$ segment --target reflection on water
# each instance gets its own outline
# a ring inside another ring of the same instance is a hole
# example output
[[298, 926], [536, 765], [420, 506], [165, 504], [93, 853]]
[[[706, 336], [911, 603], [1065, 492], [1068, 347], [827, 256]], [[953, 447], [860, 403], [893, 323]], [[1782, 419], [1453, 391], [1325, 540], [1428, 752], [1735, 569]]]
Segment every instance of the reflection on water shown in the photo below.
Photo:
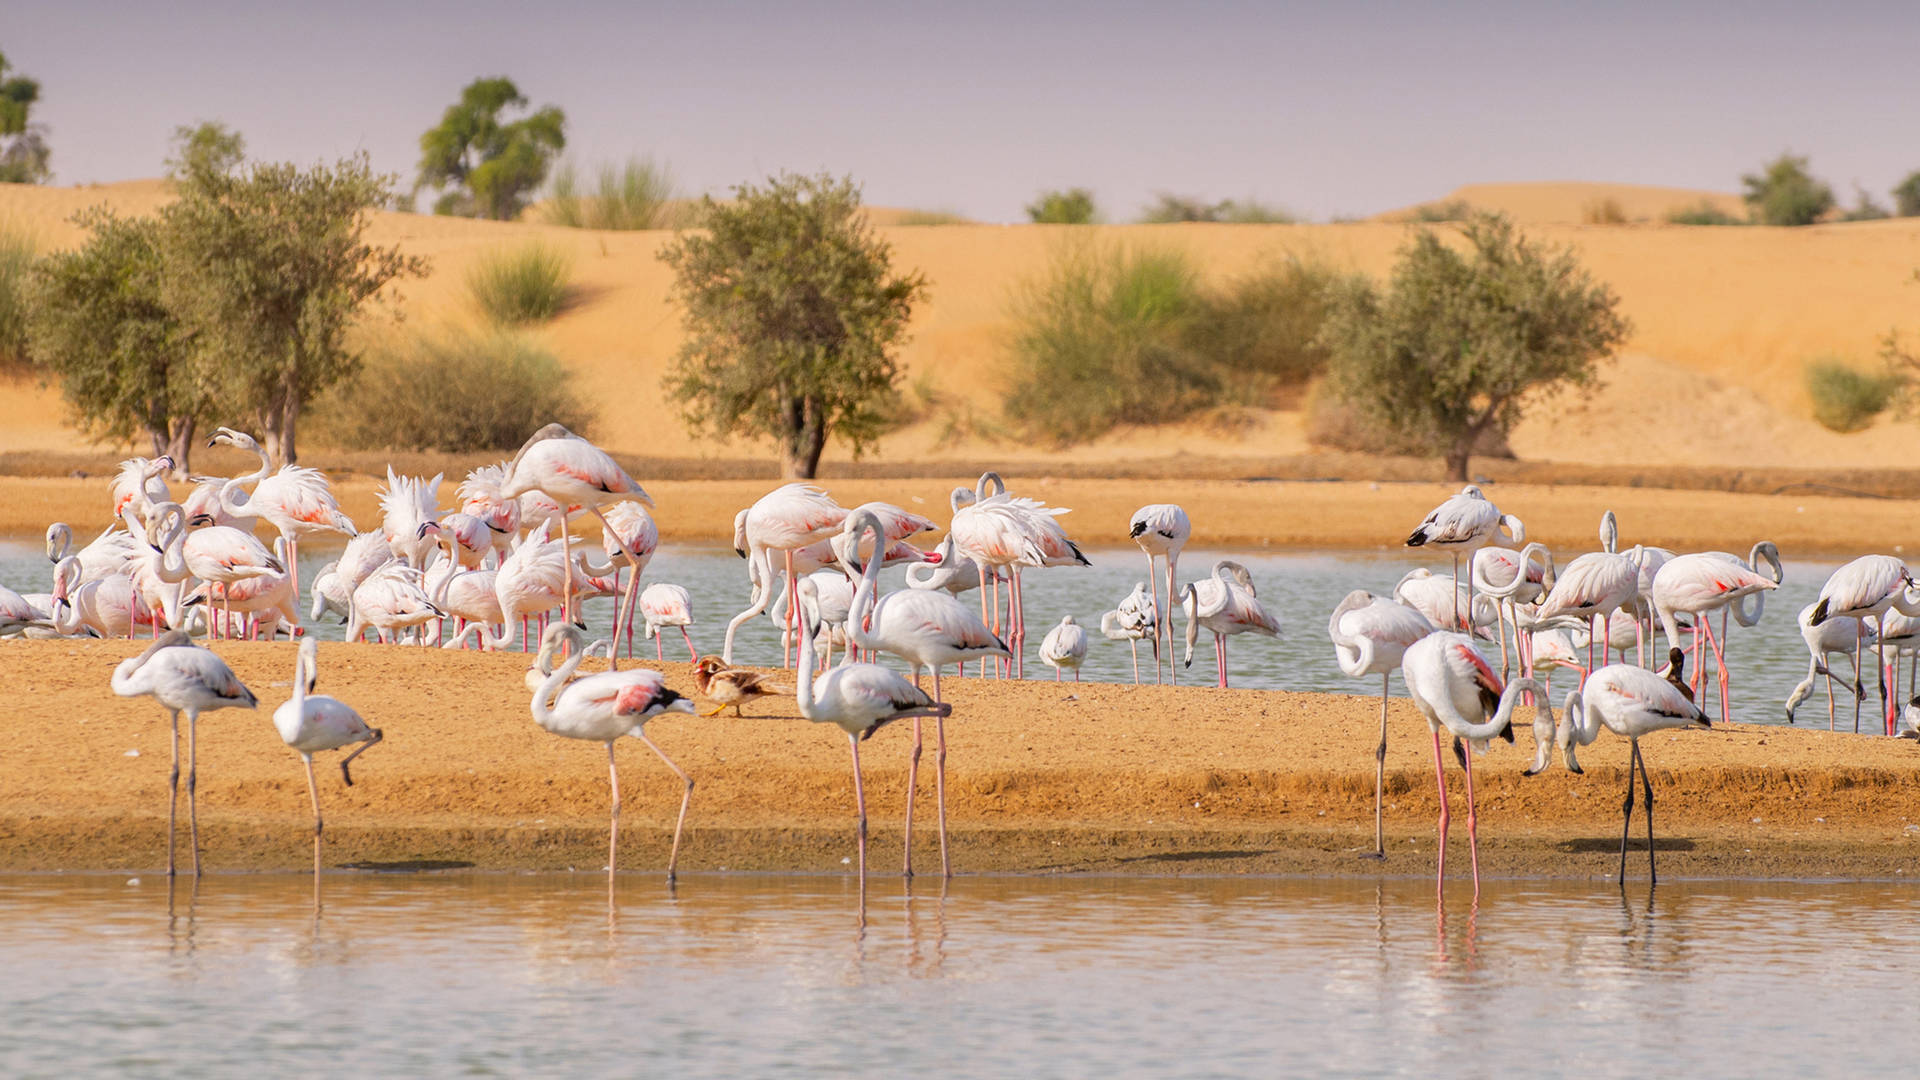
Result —
[[855, 882], [838, 877], [694, 876], [676, 888], [623, 878], [611, 926], [604, 878], [584, 876], [329, 875], [318, 916], [309, 879], [296, 875], [219, 876], [169, 889], [160, 877], [0, 876], [1, 1068], [9, 1075], [107, 1070], [234, 1075], [286, 1069], [428, 1074], [884, 1074], [906, 1069], [968, 1075], [1460, 1074], [1651, 1075], [1906, 1071], [1917, 1044], [1907, 994], [1920, 967], [1911, 936], [1912, 887], [1888, 884], [1673, 883], [1650, 894], [1551, 882], [1492, 882], [1477, 909], [1460, 890], [1437, 912], [1430, 881], [987, 879], [870, 885], [866, 930], [855, 930]]

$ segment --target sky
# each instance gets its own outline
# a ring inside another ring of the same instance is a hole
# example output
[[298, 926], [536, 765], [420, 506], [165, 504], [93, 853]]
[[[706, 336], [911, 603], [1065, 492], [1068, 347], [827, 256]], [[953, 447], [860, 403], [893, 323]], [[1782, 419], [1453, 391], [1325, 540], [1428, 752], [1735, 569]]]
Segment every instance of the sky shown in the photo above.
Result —
[[1878, 197], [1920, 163], [1920, 111], [1912, 104], [1920, 3], [1369, 3], [1002, 3], [702, 2], [462, 3], [342, 0], [309, 4], [7, 0], [0, 47], [15, 70], [43, 84], [34, 118], [48, 127], [57, 184], [156, 177], [175, 126], [214, 119], [242, 131], [255, 158], [309, 162], [367, 151], [377, 169], [414, 177], [420, 136], [473, 78], [507, 74], [534, 103], [566, 110], [569, 156], [586, 166], [646, 154], [666, 163], [686, 193], [714, 192], [782, 170], [852, 174], [872, 204], [957, 212], [984, 221], [1023, 221], [1023, 206], [1044, 188], [1091, 187], [1109, 219], [1128, 220], [1159, 193], [1258, 200], [1316, 219], [1369, 214], [1439, 197], [1462, 183], [1586, 179], [1738, 191], [1740, 176], [1786, 149], [1805, 155], [1847, 204], [1859, 184]]

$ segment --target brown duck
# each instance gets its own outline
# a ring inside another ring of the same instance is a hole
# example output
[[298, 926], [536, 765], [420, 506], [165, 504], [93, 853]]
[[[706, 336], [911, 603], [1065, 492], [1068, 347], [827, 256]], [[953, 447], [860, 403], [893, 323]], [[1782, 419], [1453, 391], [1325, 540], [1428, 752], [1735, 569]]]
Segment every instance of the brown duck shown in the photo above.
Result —
[[743, 669], [730, 668], [720, 657], [710, 655], [700, 658], [695, 664], [693, 670], [696, 685], [701, 695], [716, 703], [716, 708], [702, 715], [712, 717], [731, 705], [737, 717], [742, 715], [740, 705], [763, 696], [793, 695], [794, 691], [770, 681], [772, 677]]

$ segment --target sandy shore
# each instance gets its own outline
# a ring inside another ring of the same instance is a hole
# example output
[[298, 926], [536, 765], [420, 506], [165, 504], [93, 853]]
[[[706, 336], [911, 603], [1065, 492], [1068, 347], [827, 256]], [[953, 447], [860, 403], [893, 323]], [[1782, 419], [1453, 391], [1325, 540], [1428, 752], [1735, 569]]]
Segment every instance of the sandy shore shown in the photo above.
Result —
[[[1619, 517], [1623, 544], [1648, 543], [1683, 551], [1722, 548], [1744, 552], [1755, 540], [1772, 539], [1788, 557], [1814, 554], [1848, 556], [1870, 551], [1901, 553], [1904, 541], [1914, 535], [1915, 512], [1907, 500], [1792, 494], [1777, 495], [1669, 489], [1502, 483], [1486, 487], [1490, 499], [1525, 520], [1529, 535], [1564, 553], [1595, 549], [1599, 515], [1611, 507]], [[1013, 490], [1074, 510], [1061, 521], [1084, 547], [1127, 545], [1126, 522], [1137, 507], [1156, 500], [1181, 502], [1195, 521], [1193, 547], [1399, 548], [1404, 537], [1434, 505], [1459, 488], [1450, 484], [1207, 480], [1075, 479], [1008, 473]], [[106, 478], [0, 477], [0, 536], [29, 541], [42, 535], [50, 521], [67, 521], [82, 539], [110, 523]], [[765, 480], [650, 480], [640, 478], [656, 501], [655, 514], [665, 543], [729, 543], [734, 515], [776, 484]], [[946, 494], [956, 485], [972, 485], [973, 476], [822, 481], [844, 506], [876, 499], [894, 502], [944, 522], [948, 515]], [[357, 475], [335, 482], [343, 508], [364, 528], [378, 523], [377, 481]], [[442, 505], [453, 505], [453, 483], [442, 489]], [[587, 521], [588, 534], [597, 533], [597, 522]]]
[[[1425, 874], [1433, 869], [1436, 799], [1429, 734], [1408, 703], [1395, 701], [1388, 761], [1388, 859], [1381, 865], [1357, 857], [1370, 843], [1375, 698], [1043, 682], [1007, 684], [951, 680], [949, 803], [956, 870], [1023, 872]], [[602, 866], [608, 787], [599, 748], [546, 735], [527, 716], [523, 657], [323, 644], [321, 689], [360, 706], [388, 738], [357, 761], [352, 789], [323, 758], [329, 865], [443, 861], [485, 868], [563, 869]], [[1655, 778], [1662, 872], [1672, 876], [1899, 877], [1920, 874], [1920, 744], [1798, 729], [1739, 726], [1658, 735], [1643, 748]], [[151, 869], [163, 863], [169, 725], [154, 702], [110, 695], [109, 671], [137, 642], [0, 642], [1, 717], [10, 735], [0, 766], [0, 870]], [[670, 716], [649, 732], [697, 781], [681, 863], [687, 869], [836, 871], [852, 853], [852, 792], [844, 738], [765, 702], [747, 719]], [[200, 727], [199, 801], [207, 865], [214, 870], [300, 869], [309, 860], [307, 795], [298, 757], [276, 738], [268, 713], [290, 694], [291, 647], [240, 643], [219, 649], [261, 699], [260, 711], [213, 713]], [[1598, 878], [1615, 870], [1625, 744], [1608, 736], [1582, 754], [1587, 773], [1522, 777], [1532, 746], [1521, 725], [1517, 747], [1499, 747], [1476, 774], [1485, 872]], [[661, 867], [680, 789], [644, 746], [631, 739], [620, 746], [624, 788], [623, 867]], [[863, 746], [878, 868], [897, 868], [910, 727], [896, 724]], [[1465, 870], [1460, 775], [1450, 765], [1458, 865]], [[915, 830], [918, 866], [938, 866], [933, 830]], [[933, 823], [932, 769], [922, 770], [918, 825]], [[691, 690], [685, 665], [666, 664], [670, 685]]]

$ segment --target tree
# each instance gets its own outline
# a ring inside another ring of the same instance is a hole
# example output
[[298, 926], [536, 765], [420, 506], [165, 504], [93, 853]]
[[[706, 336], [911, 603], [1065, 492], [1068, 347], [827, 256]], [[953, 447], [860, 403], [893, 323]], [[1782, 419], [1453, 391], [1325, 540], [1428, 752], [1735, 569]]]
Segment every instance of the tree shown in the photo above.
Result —
[[121, 441], [144, 435], [155, 453], [172, 455], [180, 474], [186, 470], [197, 426], [221, 419], [194, 362], [196, 351], [190, 335], [162, 300], [163, 262], [159, 242], [162, 225], [157, 218], [120, 218], [101, 207], [74, 218], [91, 233], [80, 248], [43, 257], [35, 265], [28, 327], [32, 353], [40, 367], [58, 380], [64, 398], [89, 434]]
[[1831, 188], [1811, 175], [1808, 157], [1784, 153], [1765, 166], [1762, 173], [1745, 175], [1742, 179], [1751, 216], [1763, 224], [1781, 226], [1802, 226], [1812, 224], [1834, 208], [1836, 201]]
[[1094, 223], [1099, 217], [1092, 192], [1085, 188], [1046, 191], [1025, 208], [1030, 220], [1037, 224], [1085, 225]]
[[49, 149], [46, 145], [43, 126], [30, 123], [31, 106], [38, 101], [40, 86], [36, 80], [22, 76], [8, 77], [9, 65], [4, 55], [0, 53], [0, 182], [25, 183], [43, 183], [51, 177]]
[[1895, 199], [1894, 215], [1901, 217], [1920, 217], [1920, 169], [1908, 174], [1891, 192]]
[[778, 443], [784, 476], [813, 478], [829, 434], [849, 441], [856, 456], [891, 424], [898, 372], [894, 351], [904, 340], [913, 302], [926, 296], [926, 280], [921, 273], [892, 274], [890, 245], [875, 236], [861, 210], [860, 191], [849, 178], [781, 174], [762, 185], [742, 184], [725, 203], [702, 198], [704, 232], [682, 234], [659, 255], [676, 273], [672, 296], [683, 308], [687, 338], [666, 381], [688, 424], [700, 432], [771, 437]]
[[1610, 288], [1593, 280], [1568, 250], [1542, 247], [1525, 239], [1502, 217], [1481, 214], [1458, 228], [1466, 250], [1451, 248], [1433, 230], [1421, 230], [1403, 251], [1384, 292], [1362, 279], [1341, 287], [1331, 300], [1322, 340], [1330, 350], [1330, 387], [1372, 423], [1388, 425], [1445, 458], [1450, 480], [1467, 480], [1470, 454], [1483, 433], [1506, 434], [1520, 417], [1523, 404], [1567, 386], [1586, 387], [1594, 382], [1597, 362], [1624, 342], [1631, 330]]
[[268, 452], [281, 464], [297, 461], [296, 423], [301, 406], [354, 370], [359, 357], [346, 346], [346, 334], [364, 305], [391, 279], [425, 273], [426, 261], [363, 241], [367, 213], [386, 200], [393, 177], [373, 174], [365, 155], [303, 170], [292, 164], [257, 164], [241, 172], [192, 172], [180, 186], [180, 198], [162, 211], [163, 300], [189, 330], [207, 362], [202, 367], [236, 414], [252, 416], [264, 433]]
[[459, 101], [445, 110], [441, 123], [421, 136], [420, 186], [445, 189], [434, 205], [434, 213], [508, 220], [515, 218], [525, 206], [527, 196], [543, 184], [553, 161], [565, 145], [565, 113], [551, 104], [516, 121], [502, 123], [501, 112], [508, 108], [524, 108], [529, 103], [510, 79], [499, 77], [477, 79], [463, 90]]
[[216, 121], [204, 121], [194, 126], [181, 125], [175, 128], [172, 154], [164, 163], [166, 177], [177, 181], [231, 174], [245, 159], [245, 140], [241, 134]]

